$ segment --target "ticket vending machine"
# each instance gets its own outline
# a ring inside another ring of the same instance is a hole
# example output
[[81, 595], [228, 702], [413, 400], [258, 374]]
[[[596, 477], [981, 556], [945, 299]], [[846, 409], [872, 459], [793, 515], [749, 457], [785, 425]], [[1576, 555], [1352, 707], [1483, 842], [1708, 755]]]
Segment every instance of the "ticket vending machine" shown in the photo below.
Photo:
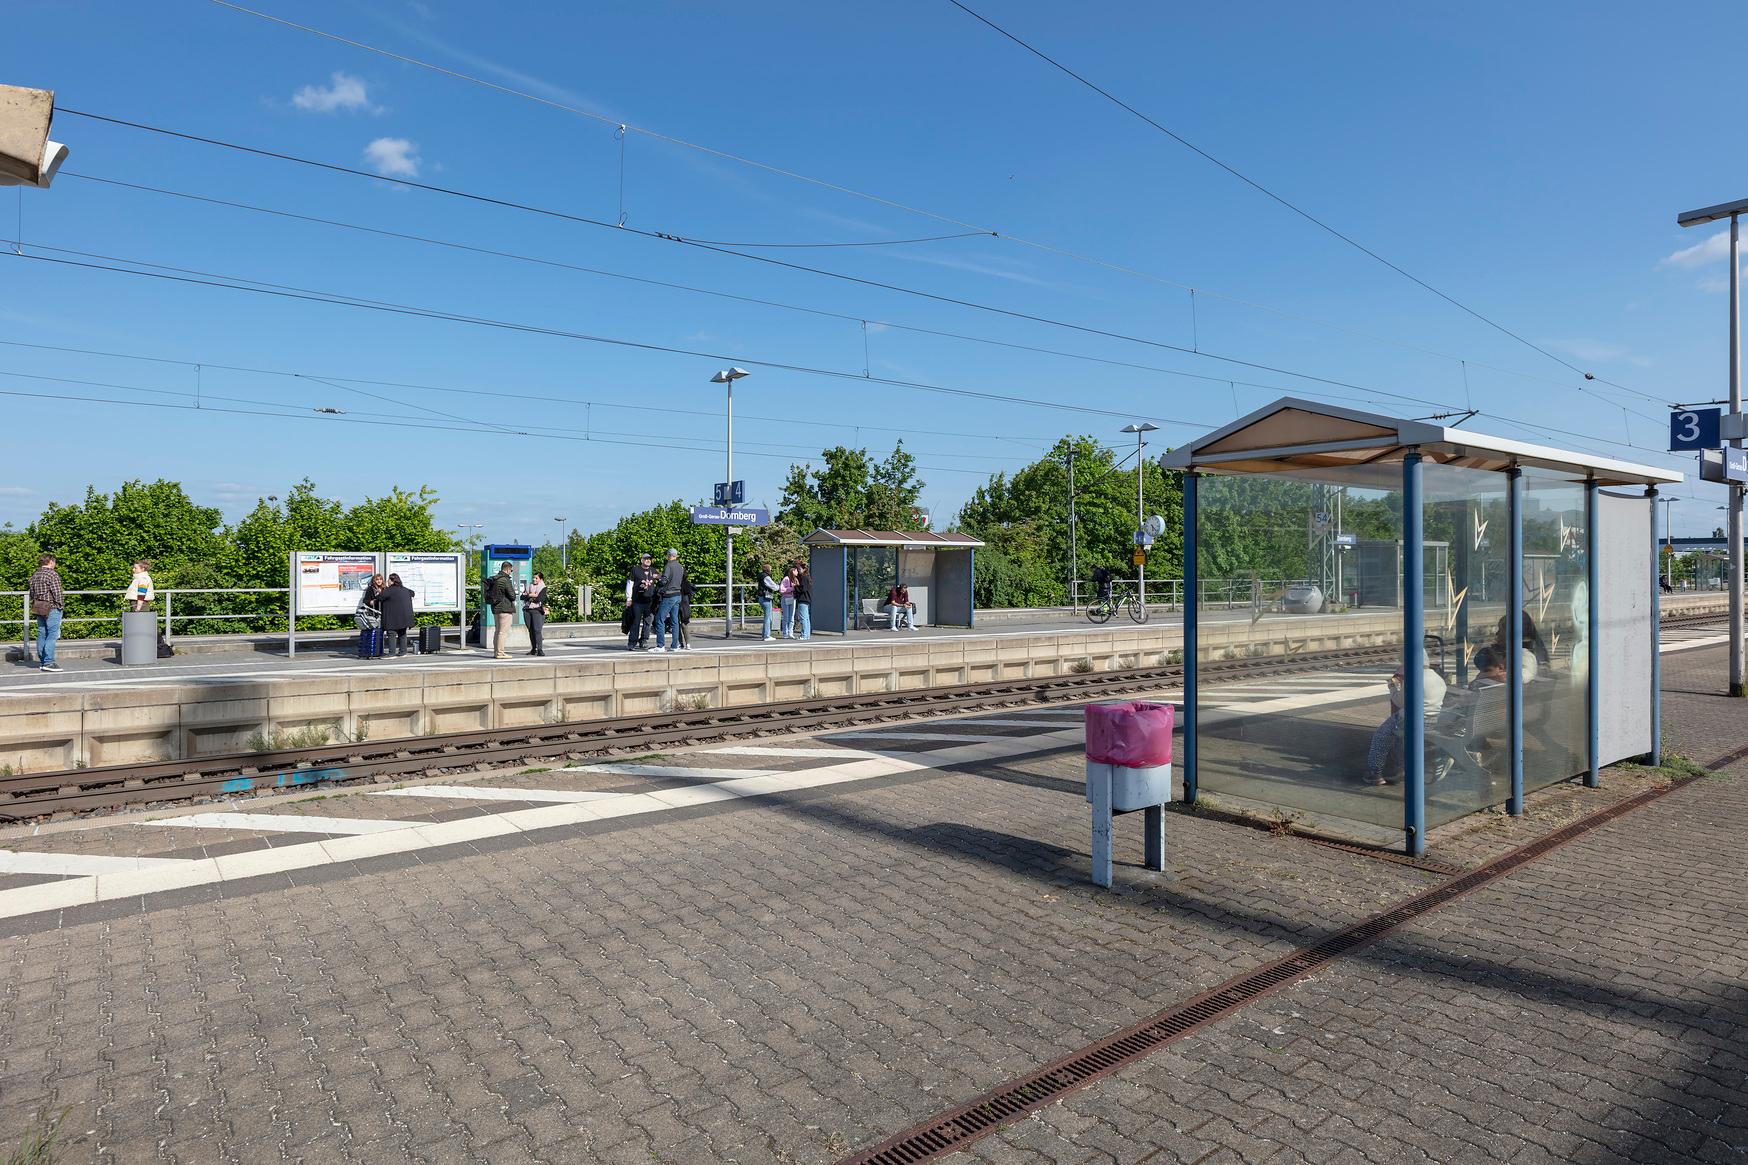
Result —
[[[486, 545], [480, 552], [480, 584], [476, 599], [481, 615], [482, 634], [480, 646], [490, 648], [492, 639], [493, 618], [484, 600], [485, 582], [498, 573], [505, 562], [511, 565], [511, 577], [515, 581], [517, 596], [521, 595], [532, 582], [533, 547], [525, 545], [506, 544], [502, 545]], [[513, 628], [507, 639], [506, 648], [511, 651], [526, 651], [529, 643], [521, 607], [518, 603], [513, 619]]]

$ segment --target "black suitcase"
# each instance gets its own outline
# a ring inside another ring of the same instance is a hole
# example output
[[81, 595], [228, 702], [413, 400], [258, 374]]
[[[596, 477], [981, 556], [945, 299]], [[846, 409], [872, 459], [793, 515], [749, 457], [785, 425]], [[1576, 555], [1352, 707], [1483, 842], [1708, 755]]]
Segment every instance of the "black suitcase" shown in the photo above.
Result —
[[418, 629], [418, 641], [420, 654], [433, 654], [442, 651], [442, 634], [443, 628], [439, 626], [423, 626]]

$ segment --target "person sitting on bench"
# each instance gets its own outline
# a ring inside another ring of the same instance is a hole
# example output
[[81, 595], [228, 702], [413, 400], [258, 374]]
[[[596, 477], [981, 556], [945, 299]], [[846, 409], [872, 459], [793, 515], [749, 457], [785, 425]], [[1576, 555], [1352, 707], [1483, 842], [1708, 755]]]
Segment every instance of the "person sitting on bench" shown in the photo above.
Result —
[[[1400, 779], [1404, 678], [1403, 672], [1399, 669], [1388, 682], [1392, 710], [1374, 732], [1367, 755], [1365, 780], [1367, 784], [1378, 786], [1397, 783]], [[1436, 670], [1424, 666], [1422, 679], [1423, 691], [1423, 716], [1430, 721], [1437, 717], [1444, 703], [1447, 687], [1446, 681]]]
[[890, 620], [890, 630], [897, 630], [903, 620], [912, 631], [916, 630], [916, 604], [911, 601], [906, 584], [900, 583], [889, 589], [887, 598]]

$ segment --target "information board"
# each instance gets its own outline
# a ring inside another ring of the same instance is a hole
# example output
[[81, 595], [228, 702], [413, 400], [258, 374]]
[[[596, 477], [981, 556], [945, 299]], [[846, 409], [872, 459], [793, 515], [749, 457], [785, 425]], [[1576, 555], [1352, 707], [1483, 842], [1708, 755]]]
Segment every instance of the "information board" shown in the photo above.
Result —
[[701, 506], [695, 505], [690, 508], [692, 524], [732, 525], [737, 526], [764, 526], [770, 523], [769, 509], [758, 507], [741, 507]]
[[1670, 420], [1670, 451], [1688, 451], [1719, 448], [1721, 444], [1721, 424], [1722, 410], [1718, 408], [1673, 409]]
[[460, 612], [465, 578], [465, 555], [458, 553], [391, 552], [385, 555], [385, 573], [398, 573], [404, 585], [415, 592], [414, 610], [424, 612]]
[[292, 585], [296, 615], [349, 615], [354, 613], [372, 576], [381, 569], [378, 554], [363, 552], [295, 552], [293, 556]]

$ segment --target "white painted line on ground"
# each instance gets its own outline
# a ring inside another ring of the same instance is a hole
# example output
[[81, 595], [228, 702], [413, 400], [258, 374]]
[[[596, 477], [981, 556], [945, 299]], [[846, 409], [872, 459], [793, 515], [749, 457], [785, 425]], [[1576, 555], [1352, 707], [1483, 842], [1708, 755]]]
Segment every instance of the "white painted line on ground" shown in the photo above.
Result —
[[951, 726], [987, 726], [1042, 727], [1058, 731], [1067, 731], [1082, 727], [1084, 723], [1084, 713], [1072, 719], [1059, 717], [1050, 719], [1027, 717], [994, 717], [952, 720], [944, 722]]
[[876, 740], [898, 740], [916, 742], [981, 743], [1022, 739], [994, 734], [976, 734], [934, 733], [917, 730], [907, 730], [882, 729], [838, 731], [829, 734], [824, 738], [834, 740], [849, 738]]
[[706, 751], [710, 755], [724, 755], [751, 756], [796, 759], [864, 759], [871, 755], [867, 750], [840, 748], [819, 748], [745, 745], [733, 745], [710, 748]]
[[187, 859], [68, 854], [0, 850], [0, 874], [27, 874], [73, 876], [94, 876], [100, 874], [133, 871], [159, 866], [189, 864]]
[[269, 813], [215, 812], [153, 821], [151, 825], [217, 829], [230, 829], [264, 832], [304, 832], [346, 834], [365, 834], [410, 828], [422, 823], [415, 821], [400, 821], [316, 816], [294, 813], [273, 814]]
[[176, 863], [171, 866], [81, 877], [0, 891], [0, 919], [177, 888], [315, 867], [395, 852], [411, 852], [491, 837], [610, 818], [657, 814], [683, 807], [765, 796], [1000, 758], [1032, 750], [1037, 738], [1006, 738], [937, 751], [924, 757], [883, 755], [832, 766], [747, 776], [752, 770], [731, 770], [743, 779], [704, 786], [613, 796], [585, 803], [556, 804], [437, 823], [370, 822], [265, 814], [205, 814], [201, 818], [261, 819], [263, 829], [285, 830], [292, 821], [372, 826], [377, 832]]
[[614, 796], [612, 793], [542, 789], [532, 789], [469, 785], [422, 785], [395, 789], [371, 791], [368, 795], [459, 799], [485, 801], [517, 801], [533, 803], [559, 803], [582, 802]]
[[1677, 642], [1665, 642], [1660, 645], [1660, 653], [1664, 653], [1713, 646], [1729, 642], [1729, 634], [1711, 636], [1703, 639], [1688, 640]]
[[594, 773], [614, 775], [667, 777], [716, 781], [770, 775], [774, 770], [730, 768], [708, 768], [673, 765], [603, 762], [602, 763], [568, 766], [561, 771]]

